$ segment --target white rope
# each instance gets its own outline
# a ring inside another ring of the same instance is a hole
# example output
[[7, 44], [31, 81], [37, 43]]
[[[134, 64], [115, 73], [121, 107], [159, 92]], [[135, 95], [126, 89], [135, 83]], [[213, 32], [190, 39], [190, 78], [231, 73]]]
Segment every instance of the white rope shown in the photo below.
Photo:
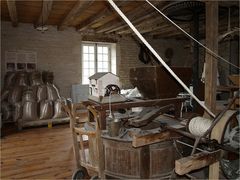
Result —
[[201, 43], [198, 41], [184, 30], [179, 26], [175, 23], [162, 12], [155, 6], [150, 2], [147, 0], [145, 1], [150, 5], [157, 11], [165, 18], [175, 26], [186, 35], [195, 42], [201, 46], [205, 49], [212, 55], [216, 58], [217, 58], [233, 66], [238, 69], [240, 69], [240, 67], [239, 67], [236, 65], [228, 61], [214, 52], [212, 50], [205, 46]]
[[199, 117], [192, 118], [189, 123], [188, 128], [191, 134], [192, 134], [199, 137], [203, 135], [204, 135], [204, 134], [210, 127], [212, 123], [212, 120], [201, 117], [197, 116]]
[[158, 54], [152, 47], [139, 32], [128, 19], [117, 6], [112, 0], [108, 0], [108, 1], [111, 5], [125, 21], [130, 27], [134, 32], [148, 48], [155, 56], [161, 63], [169, 72], [179, 83], [194, 99], [198, 102], [200, 106], [201, 106], [213, 117], [215, 117], [214, 113], [210, 112], [212, 111], [206, 107], [193, 93], [182, 81], [171, 69], [163, 60]]

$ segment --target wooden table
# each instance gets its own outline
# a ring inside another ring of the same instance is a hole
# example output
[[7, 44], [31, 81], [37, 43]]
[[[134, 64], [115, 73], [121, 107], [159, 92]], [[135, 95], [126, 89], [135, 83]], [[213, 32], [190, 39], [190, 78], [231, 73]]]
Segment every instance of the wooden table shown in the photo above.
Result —
[[[159, 106], [163, 106], [167, 105], [172, 104], [175, 106], [175, 115], [176, 117], [180, 117], [180, 111], [182, 102], [183, 102], [187, 99], [185, 98], [177, 97], [179, 98], [171, 98], [161, 99], [145, 100], [135, 99], [132, 101], [120, 102], [116, 103], [112, 103], [111, 106], [112, 111], [115, 111], [119, 109], [127, 109], [135, 107], [144, 107]], [[107, 112], [105, 111], [109, 110], [109, 104], [103, 104], [89, 100], [90, 101], [85, 101], [82, 103], [86, 106], [91, 106], [95, 109], [98, 114], [98, 118], [101, 131], [102, 130], [106, 129], [106, 122]]]
[[[107, 112], [109, 109], [109, 104], [103, 104], [89, 100], [90, 101], [86, 101], [82, 102], [86, 107], [90, 106], [96, 111], [97, 115], [97, 122], [99, 126], [99, 127], [96, 134], [97, 142], [97, 152], [99, 159], [99, 166], [98, 164], [99, 170], [99, 174], [100, 178], [105, 178], [104, 175], [104, 169], [105, 165], [104, 158], [105, 160], [104, 154], [103, 143], [101, 137], [101, 132], [106, 129], [106, 122]], [[165, 98], [167, 99], [163, 99], [143, 100], [135, 99], [132, 101], [113, 103], [111, 104], [111, 108], [113, 112], [119, 109], [129, 109], [135, 107], [142, 107], [163, 106], [171, 104], [173, 104], [175, 108], [175, 115], [176, 117], [180, 117], [180, 113], [181, 105], [186, 99], [187, 98]]]

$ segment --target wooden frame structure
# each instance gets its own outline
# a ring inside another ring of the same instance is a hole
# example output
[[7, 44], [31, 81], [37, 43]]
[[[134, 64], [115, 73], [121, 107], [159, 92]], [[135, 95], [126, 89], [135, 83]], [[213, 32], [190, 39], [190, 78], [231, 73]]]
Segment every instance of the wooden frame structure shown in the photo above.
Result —
[[[63, 106], [70, 118], [70, 127], [72, 131], [73, 144], [73, 148], [77, 167], [79, 169], [83, 169], [83, 166], [87, 170], [89, 175], [93, 176], [98, 175], [99, 170], [98, 165], [98, 159], [99, 159], [97, 151], [97, 147], [96, 136], [98, 128], [98, 127], [97, 123], [91, 122], [89, 120], [83, 120], [81, 116], [83, 115], [83, 113], [78, 111], [81, 110], [85, 108], [84, 104], [78, 103], [77, 104], [65, 105]], [[94, 120], [96, 120], [96, 113], [89, 106], [88, 110], [93, 113], [94, 117]], [[91, 129], [87, 131], [83, 126], [86, 122]]]
[[[92, 101], [85, 101], [81, 103], [87, 107], [88, 107], [89, 113], [94, 111], [94, 117], [97, 117], [96, 121], [98, 121], [96, 123], [98, 127], [96, 131], [96, 135], [97, 149], [96, 147], [97, 153], [97, 157], [99, 157], [98, 162], [98, 174], [100, 178], [104, 178], [105, 176], [104, 172], [105, 162], [104, 149], [102, 139], [101, 137], [102, 131], [106, 129], [106, 122], [107, 112], [109, 109], [109, 105], [107, 104], [103, 104]], [[144, 107], [159, 106], [163, 106], [171, 104], [173, 104], [175, 108], [175, 115], [176, 117], [180, 117], [180, 109], [182, 102], [186, 100], [186, 98], [168, 98], [164, 99], [144, 100], [138, 100], [127, 102], [115, 103], [111, 104], [111, 108], [113, 112], [119, 109], [127, 109], [135, 107]]]

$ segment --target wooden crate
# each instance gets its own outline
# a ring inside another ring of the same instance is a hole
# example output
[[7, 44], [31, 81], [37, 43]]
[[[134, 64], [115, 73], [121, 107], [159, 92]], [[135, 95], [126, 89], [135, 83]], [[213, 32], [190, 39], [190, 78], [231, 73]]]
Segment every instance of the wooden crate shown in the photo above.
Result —
[[[133, 86], [137, 87], [142, 95], [147, 98], [153, 99], [162, 98], [167, 98], [176, 97], [183, 89], [181, 85], [170, 75], [164, 67], [156, 66], [148, 66], [146, 67], [142, 67], [134, 68], [130, 69], [130, 82], [131, 82]], [[191, 68], [183, 67], [171, 67], [172, 69], [184, 83], [188, 86], [190, 85], [192, 75], [192, 71]]]

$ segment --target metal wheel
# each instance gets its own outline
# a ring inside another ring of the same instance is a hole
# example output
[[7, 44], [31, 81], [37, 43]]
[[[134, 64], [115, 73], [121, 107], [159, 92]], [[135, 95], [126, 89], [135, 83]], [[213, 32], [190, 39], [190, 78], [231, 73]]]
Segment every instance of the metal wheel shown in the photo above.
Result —
[[85, 173], [84, 169], [79, 169], [77, 170], [73, 173], [72, 180], [77, 180], [86, 179], [86, 171]]
[[[240, 120], [239, 113], [235, 118], [231, 119], [229, 123], [226, 125], [225, 130], [224, 137], [222, 141], [222, 144], [226, 145], [238, 151], [239, 151], [240, 147], [240, 135], [239, 137], [240, 131]], [[239, 154], [227, 153], [220, 161], [221, 168], [225, 176], [229, 179], [239, 179], [240, 177], [240, 172], [239, 170], [240, 166], [239, 161]]]
[[91, 180], [96, 180], [100, 178], [97, 176], [93, 176], [92, 175]]

